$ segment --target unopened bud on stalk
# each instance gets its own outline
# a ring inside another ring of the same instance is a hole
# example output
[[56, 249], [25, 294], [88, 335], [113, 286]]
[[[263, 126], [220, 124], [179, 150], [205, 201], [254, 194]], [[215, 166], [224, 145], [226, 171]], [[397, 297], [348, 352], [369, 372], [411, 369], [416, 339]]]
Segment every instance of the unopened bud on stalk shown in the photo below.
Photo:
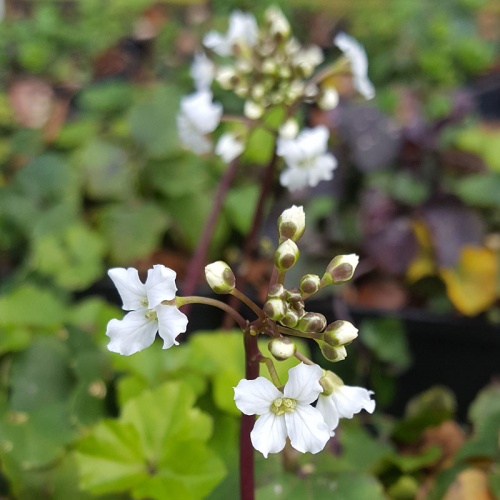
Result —
[[280, 242], [289, 239], [293, 240], [295, 242], [299, 240], [305, 229], [305, 214], [302, 206], [298, 207], [294, 205], [292, 207], [284, 211], [283, 212], [278, 219], [278, 227]]
[[330, 371], [326, 371], [323, 377], [319, 381], [320, 385], [324, 388], [323, 389], [322, 395], [327, 396], [331, 395], [334, 392], [341, 386], [345, 385], [342, 379], [334, 373]]
[[280, 338], [275, 338], [270, 341], [268, 345], [268, 348], [273, 357], [279, 361], [282, 361], [288, 359], [294, 355], [296, 351], [296, 345], [292, 340], [287, 337]]
[[274, 6], [267, 8], [265, 15], [266, 19], [269, 24], [270, 28], [270, 32], [272, 35], [276, 35], [283, 39], [287, 37], [290, 33], [290, 25], [288, 21], [280, 9]]
[[287, 310], [284, 316], [280, 321], [281, 324], [289, 328], [294, 328], [297, 326], [299, 319], [299, 315], [295, 310], [291, 309], [287, 309]]
[[246, 100], [244, 106], [244, 113], [247, 118], [252, 119], [257, 119], [259, 118], [263, 115], [264, 111], [264, 107], [250, 100]]
[[350, 322], [342, 320], [337, 320], [326, 327], [324, 334], [324, 341], [328, 344], [332, 346], [339, 346], [348, 344], [352, 342], [358, 335], [358, 329], [353, 326]]
[[303, 294], [312, 295], [316, 293], [320, 288], [320, 276], [312, 274], [307, 274], [302, 277], [300, 281], [300, 290]]
[[323, 331], [327, 325], [327, 321], [324, 315], [320, 313], [312, 312], [308, 312], [301, 317], [297, 325], [297, 329], [305, 333], [319, 333]]
[[288, 139], [295, 139], [299, 132], [299, 127], [298, 123], [295, 119], [291, 118], [286, 121], [282, 125], [279, 130], [279, 134], [281, 138]]
[[344, 346], [331, 346], [325, 342], [320, 341], [319, 343], [320, 349], [324, 357], [329, 361], [336, 362], [344, 360], [347, 356], [347, 352]]
[[350, 254], [348, 255], [343, 255], [337, 256], [331, 260], [322, 278], [322, 282], [326, 285], [343, 283], [351, 279], [358, 264], [359, 260], [359, 256], [355, 254]]
[[235, 287], [235, 276], [228, 264], [222, 261], [218, 261], [205, 266], [205, 274], [206, 280], [210, 287], [215, 293], [222, 294], [228, 294], [232, 292]]
[[283, 285], [281, 284], [273, 284], [269, 289], [268, 294], [268, 298], [279, 298], [281, 299], [285, 297], [285, 289]]
[[327, 89], [322, 90], [321, 94], [318, 96], [317, 103], [320, 108], [324, 110], [329, 110], [333, 109], [337, 106], [339, 101], [339, 97], [338, 93], [335, 89], [329, 88], [325, 88]]
[[298, 289], [294, 288], [290, 288], [292, 289], [287, 289], [285, 293], [285, 297], [287, 302], [293, 305], [297, 303], [302, 302], [302, 297]]
[[298, 248], [294, 241], [290, 239], [286, 240], [280, 244], [275, 253], [274, 257], [274, 261], [275, 265], [279, 271], [286, 271], [293, 267], [297, 261], [299, 257], [300, 253]]
[[281, 320], [284, 316], [286, 312], [286, 303], [282, 300], [278, 298], [270, 298], [264, 305], [264, 311], [267, 317], [275, 321]]
[[225, 66], [220, 68], [217, 72], [216, 76], [216, 80], [222, 88], [227, 90], [233, 87], [238, 82], [239, 78], [236, 74], [235, 70], [229, 66]]

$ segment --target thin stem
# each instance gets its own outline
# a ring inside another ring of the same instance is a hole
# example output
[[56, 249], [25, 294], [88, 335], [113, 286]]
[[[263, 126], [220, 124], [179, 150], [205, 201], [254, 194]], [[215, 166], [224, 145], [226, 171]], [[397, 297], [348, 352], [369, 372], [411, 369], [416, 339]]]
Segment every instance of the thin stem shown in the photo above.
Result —
[[177, 306], [180, 307], [192, 304], [202, 304], [212, 306], [221, 309], [233, 318], [242, 330], [246, 330], [248, 322], [234, 309], [229, 305], [221, 301], [214, 299], [206, 297], [195, 296], [181, 297], [177, 296], [176, 299]]
[[[238, 158], [230, 163], [223, 176], [218, 186], [211, 212], [207, 220], [202, 234], [199, 240], [196, 250], [189, 263], [188, 270], [183, 289], [183, 294], [189, 296], [194, 293], [199, 278], [206, 263], [206, 258], [219, 215], [227, 192], [230, 187], [235, 175], [239, 163]], [[185, 316], [189, 316], [190, 305], [184, 309]]]
[[275, 386], [279, 388], [284, 386], [283, 385], [280, 380], [273, 362], [272, 359], [266, 357], [262, 357], [261, 362], [261, 363], [265, 363], [273, 382]]
[[232, 295], [248, 306], [259, 318], [259, 319], [263, 319], [265, 318], [265, 314], [263, 313], [262, 309], [258, 307], [256, 303], [254, 302], [244, 294], [237, 289], [236, 288], [232, 290], [231, 295]]
[[312, 365], [316, 364], [314, 362], [301, 353], [297, 351], [294, 356], [305, 364]]
[[311, 332], [303, 332], [289, 328], [279, 325], [277, 325], [278, 332], [295, 337], [308, 338], [316, 340], [323, 340], [323, 333]]

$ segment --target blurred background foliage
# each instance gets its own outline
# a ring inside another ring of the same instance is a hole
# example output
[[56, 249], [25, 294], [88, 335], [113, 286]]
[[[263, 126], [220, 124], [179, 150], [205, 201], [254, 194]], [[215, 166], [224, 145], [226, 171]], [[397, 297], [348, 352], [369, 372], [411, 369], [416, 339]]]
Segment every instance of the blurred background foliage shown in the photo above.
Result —
[[[192, 90], [188, 67], [204, 33], [212, 26], [224, 30], [228, 15], [234, 8], [249, 9], [258, 17], [271, 2], [215, 1], [91, 0], [6, 0], [0, 31], [0, 357], [0, 497], [17, 499], [160, 498], [231, 498], [237, 489], [238, 414], [232, 400], [232, 388], [244, 374], [240, 336], [220, 332], [198, 333], [167, 354], [157, 347], [126, 359], [106, 351], [106, 321], [121, 314], [104, 278], [107, 267], [132, 265], [143, 271], [158, 262], [177, 270], [181, 282], [207, 217], [224, 164], [213, 157], [200, 158], [181, 150], [175, 129], [179, 98]], [[494, 0], [320, 2], [295, 0], [279, 2], [300, 39], [321, 45], [328, 63], [338, 55], [331, 43], [333, 33], [344, 30], [358, 37], [366, 48], [378, 97], [368, 104], [353, 101], [348, 78], [332, 81], [341, 94], [340, 106], [328, 114], [312, 108], [301, 110], [305, 122], [326, 124], [332, 129], [334, 151], [340, 163], [333, 181], [293, 196], [276, 188], [276, 205], [304, 204], [309, 224], [304, 253], [308, 273], [337, 253], [358, 252], [363, 258], [353, 287], [343, 287], [326, 314], [330, 321], [345, 311], [391, 311], [395, 317], [364, 317], [356, 362], [346, 362], [344, 370], [358, 384], [375, 388], [379, 409], [391, 408], [397, 378], [411, 366], [412, 354], [400, 312], [417, 306], [420, 312], [475, 316], [498, 322], [500, 226], [500, 4]], [[411, 400], [404, 413], [392, 417], [380, 411], [364, 425], [362, 419], [342, 424], [330, 449], [314, 457], [292, 454], [258, 461], [258, 498], [323, 498], [335, 491], [339, 498], [500, 498], [498, 384], [480, 391], [469, 409], [458, 413], [455, 397], [447, 387], [432, 388]], [[255, 206], [261, 167], [268, 161], [272, 146], [267, 137], [255, 137], [225, 203], [211, 247], [211, 257], [236, 261]], [[272, 230], [263, 229], [262, 257], [249, 265], [251, 282], [258, 288], [266, 281], [266, 243], [275, 229], [271, 214]], [[241, 104], [215, 91], [227, 110], [238, 110]], [[202, 329], [215, 326], [202, 310]]]

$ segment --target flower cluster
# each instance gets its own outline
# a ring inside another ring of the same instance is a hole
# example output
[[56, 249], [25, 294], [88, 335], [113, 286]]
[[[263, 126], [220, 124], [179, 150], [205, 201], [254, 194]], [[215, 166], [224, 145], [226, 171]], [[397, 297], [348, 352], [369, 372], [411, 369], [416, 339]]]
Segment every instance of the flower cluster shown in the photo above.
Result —
[[[322, 71], [316, 72], [324, 59], [322, 51], [317, 45], [302, 46], [292, 34], [289, 22], [277, 6], [266, 9], [264, 21], [260, 29], [253, 14], [235, 11], [230, 15], [228, 29], [225, 34], [214, 31], [207, 33], [203, 40], [204, 50], [196, 54], [190, 71], [197, 91], [182, 98], [180, 112], [177, 119], [180, 139], [185, 147], [198, 154], [205, 154], [213, 151], [212, 143], [208, 135], [217, 130], [222, 118], [222, 105], [213, 102], [213, 95], [210, 89], [214, 81], [223, 89], [234, 93], [243, 100], [243, 117], [227, 117], [232, 126], [220, 135], [214, 152], [226, 163], [233, 161], [245, 151], [246, 139], [254, 128], [262, 125], [260, 119], [276, 106], [285, 111], [283, 120], [274, 131], [276, 135], [276, 154], [284, 160], [285, 167], [280, 176], [280, 183], [291, 191], [317, 186], [319, 182], [332, 179], [337, 163], [334, 157], [328, 150], [329, 131], [325, 126], [320, 126], [299, 132], [299, 127], [292, 117], [302, 102], [313, 103], [324, 109], [334, 108], [338, 102], [338, 92], [331, 86], [322, 84]], [[336, 72], [348, 64], [353, 80], [353, 85], [361, 95], [368, 99], [374, 96], [374, 89], [367, 76], [368, 63], [364, 50], [358, 42], [344, 33], [339, 33], [332, 42], [344, 52], [344, 64], [334, 66]], [[266, 121], [266, 129], [271, 126]]]

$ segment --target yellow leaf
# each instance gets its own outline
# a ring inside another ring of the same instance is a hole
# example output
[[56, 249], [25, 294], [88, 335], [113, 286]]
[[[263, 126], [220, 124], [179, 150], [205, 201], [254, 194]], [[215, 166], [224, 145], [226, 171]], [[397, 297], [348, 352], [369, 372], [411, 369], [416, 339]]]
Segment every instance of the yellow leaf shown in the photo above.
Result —
[[493, 304], [497, 297], [498, 269], [498, 259], [496, 253], [489, 249], [481, 247], [464, 246], [461, 251], [459, 262], [455, 268], [440, 269], [440, 274], [446, 285], [448, 296], [456, 308], [465, 315], [473, 316], [487, 309]]
[[412, 220], [412, 227], [419, 245], [418, 253], [409, 266], [407, 270], [407, 278], [410, 283], [413, 283], [429, 275], [434, 275], [436, 271], [436, 267], [433, 256], [432, 243], [430, 232], [427, 226], [422, 222], [418, 220]]
[[443, 499], [444, 500], [494, 500], [494, 495], [489, 491], [487, 474], [482, 470], [470, 468], [463, 471], [459, 474], [453, 484], [448, 489]]

